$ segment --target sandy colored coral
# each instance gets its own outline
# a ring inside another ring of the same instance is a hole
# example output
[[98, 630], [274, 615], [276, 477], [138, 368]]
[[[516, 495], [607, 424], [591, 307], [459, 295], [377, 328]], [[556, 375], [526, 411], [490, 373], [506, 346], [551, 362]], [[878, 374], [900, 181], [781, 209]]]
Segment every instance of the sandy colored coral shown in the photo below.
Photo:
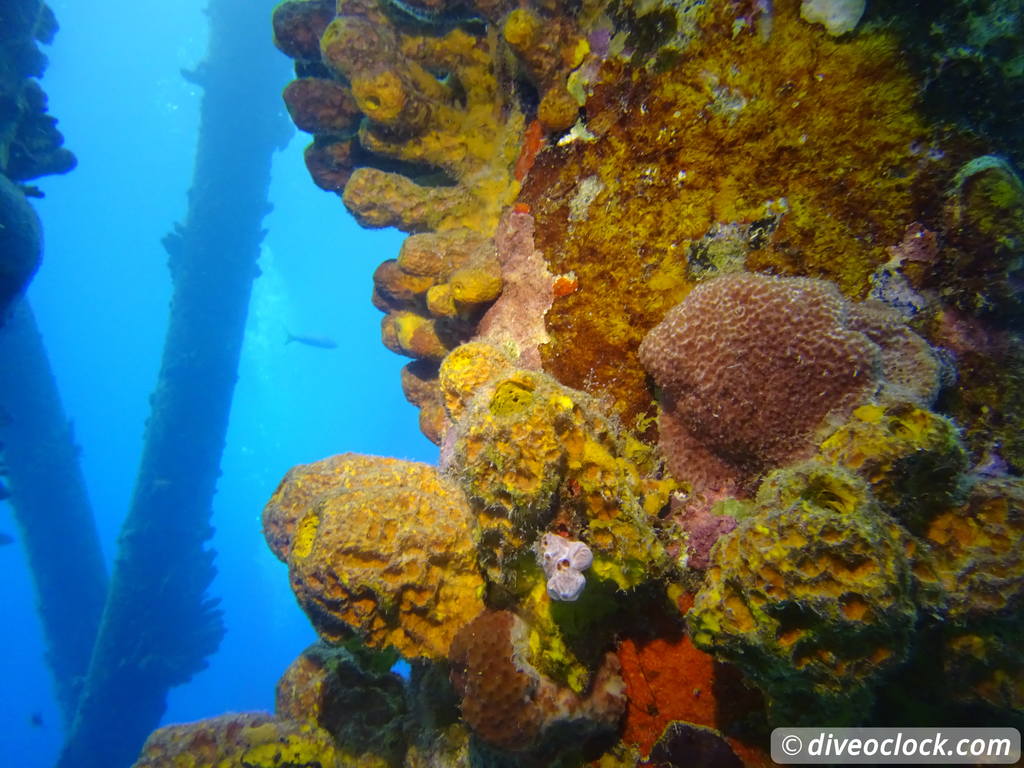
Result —
[[758, 494], [759, 511], [717, 542], [705, 582], [687, 619], [694, 644], [738, 665], [765, 692], [771, 718], [778, 722], [854, 722], [865, 715], [871, 700], [871, 686], [884, 671], [904, 659], [916, 617], [905, 547], [906, 534], [875, 506], [866, 484], [852, 474], [811, 462], [769, 475]]
[[165, 768], [172, 765], [193, 768], [336, 768], [337, 754], [330, 734], [315, 725], [274, 718], [264, 713], [226, 714], [189, 724], [165, 726], [149, 736], [133, 768]]
[[823, 281], [742, 273], [723, 276], [699, 285], [648, 334], [640, 348], [639, 357], [663, 392], [665, 410], [674, 425], [662, 432], [662, 447], [675, 474], [702, 489], [737, 487], [767, 468], [810, 451], [810, 437], [830, 414], [842, 413], [874, 393], [877, 347], [847, 324], [848, 305], [832, 284]]
[[[508, 751], [521, 752], [536, 748], [547, 730], [556, 725], [574, 728], [574, 740], [615, 728], [624, 710], [625, 697], [617, 660], [609, 653], [589, 690], [583, 697], [561, 687], [536, 670], [531, 656], [528, 624], [509, 611], [490, 611], [480, 615], [460, 631], [451, 646], [452, 683], [461, 699], [462, 715], [478, 737], [492, 746]], [[561, 737], [565, 738], [568, 732], [561, 730]]]
[[373, 648], [393, 647], [408, 657], [443, 658], [456, 630], [481, 610], [483, 582], [476, 563], [474, 521], [461, 490], [426, 464], [348, 454], [292, 471], [270, 504], [272, 520], [279, 513], [294, 526], [287, 558], [293, 590], [322, 638], [335, 643], [356, 634]]

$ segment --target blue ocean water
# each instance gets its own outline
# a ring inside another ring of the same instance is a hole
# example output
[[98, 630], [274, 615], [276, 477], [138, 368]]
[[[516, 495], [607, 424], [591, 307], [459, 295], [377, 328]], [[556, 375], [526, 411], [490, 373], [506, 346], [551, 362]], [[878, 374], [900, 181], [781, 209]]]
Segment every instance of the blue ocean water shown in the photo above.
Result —
[[[43, 83], [68, 144], [80, 161], [74, 173], [37, 180], [46, 197], [36, 203], [46, 235], [44, 263], [27, 293], [48, 349], [66, 412], [71, 420], [108, 567], [114, 556], [118, 532], [129, 503], [166, 328], [170, 282], [161, 238], [184, 216], [195, 148], [200, 91], [180, 75], [206, 55], [204, 0], [152, 4], [116, 0], [98, 5], [52, 0], [60, 26]], [[218, 574], [210, 593], [221, 598], [228, 632], [207, 670], [171, 693], [164, 722], [187, 721], [231, 711], [271, 709], [277, 676], [314, 637], [289, 588], [286, 569], [265, 547], [260, 528], [261, 508], [289, 467], [345, 450], [433, 462], [437, 451], [416, 429], [417, 412], [401, 395], [398, 372], [405, 362], [379, 344], [379, 313], [370, 305], [371, 273], [378, 263], [398, 252], [399, 232], [360, 230], [336, 197], [313, 187], [301, 159], [308, 136], [296, 133], [274, 162], [260, 279], [255, 284], [213, 517]], [[28, 768], [53, 765], [63, 736], [49, 675], [30, 574], [17, 542], [0, 549], [6, 631], [0, 634], [0, 753], [3, 764]], [[284, 343], [288, 332], [336, 339], [334, 351]], [[10, 508], [0, 501], [0, 532], [18, 535]], [[281, 82], [266, 86], [279, 91], [288, 78], [285, 63]]]

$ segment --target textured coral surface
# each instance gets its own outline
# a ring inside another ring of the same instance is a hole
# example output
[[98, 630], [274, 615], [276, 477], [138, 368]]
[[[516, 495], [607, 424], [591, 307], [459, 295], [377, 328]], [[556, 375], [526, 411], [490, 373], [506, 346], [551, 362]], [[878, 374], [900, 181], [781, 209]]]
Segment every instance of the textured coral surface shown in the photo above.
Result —
[[220, 768], [224, 766], [246, 766], [250, 768], [336, 768], [337, 756], [333, 741], [327, 732], [311, 724], [278, 719], [264, 713], [227, 714], [190, 724], [167, 726], [156, 731], [148, 738], [135, 768], [161, 768], [180, 765], [195, 768]]
[[[1017, 103], [1021, 66], [1018, 0], [971, 3], [601, 0], [286, 0], [274, 14], [275, 42], [297, 69], [283, 99], [297, 126], [313, 135], [305, 160], [315, 184], [338, 195], [360, 223], [410, 233], [371, 275], [384, 345], [411, 360], [400, 374], [404, 396], [419, 409], [419, 428], [439, 446], [438, 467], [346, 454], [292, 469], [264, 510], [264, 533], [324, 643], [304, 653], [281, 679], [277, 722], [307, 720], [328, 732], [340, 765], [487, 768], [767, 765], [772, 725], [1024, 725], [1024, 521], [1024, 340], [1024, 188]], [[203, 754], [226, 741], [217, 722], [186, 733], [211, 733], [182, 747]], [[400, 654], [412, 662], [409, 680], [399, 681], [385, 669]]]
[[[393, 647], [410, 657], [444, 658], [455, 631], [482, 609], [483, 582], [476, 564], [472, 515], [460, 490], [427, 465], [381, 458], [350, 455], [329, 459], [292, 473], [278, 492], [284, 517], [299, 511], [287, 556], [293, 590], [322, 638], [336, 642], [357, 633], [371, 647]], [[275, 519], [275, 505], [268, 517]]]
[[808, 437], [828, 415], [867, 398], [876, 385], [877, 348], [862, 334], [848, 327], [846, 303], [831, 283], [799, 278], [774, 278], [753, 274], [726, 275], [699, 285], [656, 326], [640, 345], [640, 359], [665, 394], [665, 415], [675, 423], [669, 440], [661, 440], [672, 471], [681, 478], [691, 475], [696, 486], [717, 488], [758, 474], [766, 468], [796, 457], [809, 447]]
[[881, 672], [904, 658], [916, 615], [902, 530], [875, 507], [866, 487], [854, 477], [811, 463], [770, 475], [758, 493], [759, 510], [716, 543], [706, 581], [688, 617], [695, 644], [737, 662], [756, 679], [765, 691], [773, 719], [780, 722], [855, 720], [863, 716], [866, 704], [858, 694]]

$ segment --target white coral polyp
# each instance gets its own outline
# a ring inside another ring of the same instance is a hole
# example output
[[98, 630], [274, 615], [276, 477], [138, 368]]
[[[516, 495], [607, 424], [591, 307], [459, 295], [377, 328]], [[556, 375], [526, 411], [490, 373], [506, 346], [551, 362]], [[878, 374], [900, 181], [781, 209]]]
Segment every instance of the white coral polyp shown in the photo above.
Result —
[[858, 24], [865, 10], [866, 0], [803, 0], [801, 7], [801, 17], [809, 23], [818, 23], [823, 25], [831, 36], [839, 36], [852, 31]]

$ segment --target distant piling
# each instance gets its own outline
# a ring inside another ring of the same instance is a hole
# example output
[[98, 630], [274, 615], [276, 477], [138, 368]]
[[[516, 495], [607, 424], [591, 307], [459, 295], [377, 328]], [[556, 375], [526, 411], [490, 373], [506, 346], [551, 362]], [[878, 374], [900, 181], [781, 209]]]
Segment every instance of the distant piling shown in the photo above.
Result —
[[14, 514], [36, 589], [37, 604], [47, 646], [46, 656], [65, 725], [70, 725], [76, 709], [80, 685], [86, 673], [107, 590], [107, 574], [71, 425], [65, 414], [42, 339], [27, 299], [17, 299], [0, 331], [0, 439]]
[[217, 648], [224, 632], [220, 610], [206, 591], [215, 575], [214, 553], [204, 545], [212, 532], [210, 517], [233, 394], [253, 279], [257, 276], [263, 218], [270, 208], [267, 198], [272, 155], [291, 135], [280, 101], [280, 88], [289, 73], [270, 42], [270, 0], [210, 0], [207, 10], [210, 31], [207, 59], [186, 77], [203, 88], [198, 144], [186, 221], [164, 239], [173, 285], [169, 324], [130, 510], [122, 529], [108, 597], [77, 715], [58, 763], [58, 768], [126, 768], [135, 760], [147, 735], [160, 724], [169, 688], [188, 682]]

